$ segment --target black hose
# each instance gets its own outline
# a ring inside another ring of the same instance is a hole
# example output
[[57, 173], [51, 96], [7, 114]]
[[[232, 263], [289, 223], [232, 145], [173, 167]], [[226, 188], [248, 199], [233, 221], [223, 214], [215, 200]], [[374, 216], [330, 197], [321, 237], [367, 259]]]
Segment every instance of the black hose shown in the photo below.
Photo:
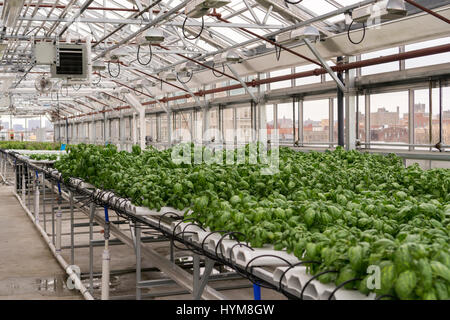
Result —
[[139, 44], [137, 51], [137, 59], [138, 63], [144, 66], [147, 66], [152, 61], [153, 55], [152, 48], [150, 44], [147, 46], [149, 47], [150, 55], [149, 60], [146, 62], [142, 62], [140, 55], [140, 50], [141, 46]]
[[189, 74], [188, 79], [184, 81], [184, 80], [182, 81], [179, 76], [179, 73], [176, 74], [177, 78], [178, 81], [183, 84], [187, 84], [188, 83], [192, 80], [193, 76], [193, 72], [189, 72]]
[[217, 75], [214, 69], [215, 65], [215, 63], [213, 63], [212, 70], [213, 75], [218, 78], [221, 78], [223, 75], [224, 72], [225, 74], [225, 67], [223, 63], [222, 64], [223, 73], [221, 74], [219, 72], [219, 75]]
[[182, 28], [182, 32], [185, 39], [190, 40], [195, 40], [200, 37], [204, 29], [204, 18], [202, 15], [202, 22], [200, 31], [196, 36], [192, 37], [190, 37], [186, 35], [185, 26], [188, 19], [188, 17], [186, 17], [183, 23]]
[[111, 63], [112, 62], [108, 62], [107, 66], [109, 75], [113, 78], [117, 78], [120, 74], [120, 64], [121, 63], [117, 62], [118, 70], [117, 74], [115, 75], [112, 74], [111, 71], [110, 67]]
[[332, 300], [332, 298], [338, 290], [345, 286], [347, 284], [356, 281], [363, 280], [360, 278], [352, 278], [354, 279], [350, 279], [341, 283], [333, 290], [328, 299], [328, 300]]
[[362, 43], [365, 38], [366, 32], [366, 27], [365, 23], [362, 23], [363, 27], [363, 34], [361, 40], [358, 42], [353, 41], [350, 35], [351, 28], [354, 22], [355, 21], [352, 21], [349, 26], [347, 30], [347, 35], [348, 39], [352, 44], [357, 45], [361, 43]]
[[336, 270], [325, 270], [327, 271], [323, 271], [315, 275], [306, 282], [301, 291], [300, 295], [300, 299], [303, 300], [304, 291], [305, 291], [307, 287], [312, 281], [316, 279], [322, 275], [329, 273], [338, 273], [338, 271]]

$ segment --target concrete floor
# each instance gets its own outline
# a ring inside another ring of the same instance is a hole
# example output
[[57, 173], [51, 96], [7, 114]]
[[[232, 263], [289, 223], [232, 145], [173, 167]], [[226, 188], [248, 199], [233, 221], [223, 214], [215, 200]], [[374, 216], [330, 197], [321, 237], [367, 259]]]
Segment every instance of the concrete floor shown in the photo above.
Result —
[[49, 249], [13, 194], [12, 187], [0, 186], [0, 299], [82, 299], [81, 295], [76, 292], [64, 289], [63, 282], [65, 278], [65, 273], [51, 253]]
[[[66, 285], [67, 277], [14, 195], [12, 187], [0, 185], [0, 264], [0, 299], [84, 299], [77, 290], [69, 290]], [[111, 270], [121, 270], [120, 274], [111, 276], [110, 298], [134, 299], [136, 291], [135, 256], [133, 249], [123, 244], [110, 246], [111, 262]], [[216, 288], [239, 286], [248, 286], [244, 288], [220, 291], [229, 299], [244, 300], [253, 300], [253, 290], [249, 281], [245, 279], [235, 279], [210, 282], [211, 287]], [[162, 295], [158, 297], [149, 297], [146, 299], [192, 299], [192, 295], [187, 293], [182, 294], [182, 288], [175, 284], [171, 284], [142, 290], [142, 294]], [[82, 281], [88, 288], [89, 248], [75, 248], [75, 258], [73, 264], [80, 267], [82, 274]], [[94, 247], [94, 298], [100, 299], [101, 267], [101, 260], [103, 247]], [[70, 246], [70, 230], [69, 211], [63, 211], [62, 246]], [[76, 228], [75, 245], [80, 245], [89, 243], [88, 227]], [[168, 256], [168, 242], [144, 244], [150, 246], [162, 255]], [[262, 289], [262, 299], [286, 299], [282, 295], [272, 290]], [[158, 271], [151, 271], [142, 273], [142, 280], [159, 279], [164, 278], [164, 274]], [[82, 211], [75, 211], [74, 215], [75, 223], [88, 222], [87, 216]], [[100, 226], [94, 226], [94, 241], [103, 239]], [[51, 238], [51, 214], [47, 213], [46, 230]], [[70, 249], [65, 249], [62, 253], [65, 260], [70, 264], [71, 256]], [[143, 258], [142, 265], [143, 269], [151, 267], [151, 262]], [[129, 226], [125, 224], [120, 226], [123, 231], [129, 233]], [[176, 252], [176, 256], [185, 255], [185, 251]], [[45, 210], [50, 211], [49, 200]], [[44, 217], [41, 216], [41, 225]]]

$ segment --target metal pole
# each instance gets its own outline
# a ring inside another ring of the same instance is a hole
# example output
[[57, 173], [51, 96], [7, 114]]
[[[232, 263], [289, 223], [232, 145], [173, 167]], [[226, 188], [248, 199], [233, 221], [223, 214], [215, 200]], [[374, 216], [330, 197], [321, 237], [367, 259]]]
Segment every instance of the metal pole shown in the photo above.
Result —
[[54, 190], [54, 185], [52, 180], [51, 185], [51, 204], [52, 222], [52, 243], [55, 244], [55, 215], [54, 198], [55, 195]]
[[91, 202], [90, 206], [89, 225], [89, 291], [92, 295], [94, 290], [93, 287], [93, 266], [94, 262], [93, 241], [93, 221], [95, 213], [95, 204]]
[[21, 168], [22, 174], [22, 200], [25, 205], [26, 201], [26, 197], [25, 199], [26, 194], [25, 187], [26, 182], [25, 181], [25, 175], [24, 164], [20, 165], [23, 167]]
[[75, 254], [74, 241], [74, 213], [73, 198], [73, 194], [70, 190], [69, 192], [70, 212], [70, 225], [71, 245], [71, 265], [74, 265]]
[[[429, 144], [432, 144], [433, 142], [432, 125], [433, 107], [433, 99], [432, 95], [433, 83], [431, 79], [430, 78], [429, 85]], [[430, 152], [432, 149], [433, 148], [430, 148]]]
[[101, 300], [109, 300], [109, 295], [110, 273], [110, 258], [109, 247], [110, 229], [110, 225], [108, 213], [108, 209], [109, 208], [105, 207], [105, 220], [104, 235], [105, 245], [102, 257], [102, 279], [101, 296]]
[[47, 232], [46, 227], [46, 206], [45, 202], [46, 198], [46, 192], [45, 177], [45, 173], [43, 173], [42, 176], [42, 184], [43, 194], [42, 209], [44, 224], [44, 231]]
[[443, 142], [443, 97], [442, 80], [439, 80], [439, 143], [442, 144]]
[[58, 183], [58, 207], [56, 215], [56, 242], [55, 246], [57, 254], [61, 254], [62, 231], [62, 219], [61, 202], [62, 204], [61, 188], [60, 183]]
[[39, 189], [39, 176], [38, 171], [36, 171], [35, 190], [34, 196], [35, 195], [34, 201], [34, 205], [35, 223], [38, 224], [39, 224], [39, 203], [40, 199], [39, 198], [40, 194]]
[[[340, 146], [344, 146], [345, 141], [344, 132], [344, 91], [339, 87], [337, 88], [337, 92], [338, 124], [338, 145]], [[337, 76], [342, 84], [344, 80], [343, 76], [343, 72], [339, 72], [338, 71]], [[339, 64], [343, 63], [343, 57], [339, 56], [338, 58], [337, 56], [337, 63], [339, 66]]]
[[141, 279], [141, 230], [140, 225], [137, 221], [135, 224], [135, 231], [136, 243], [135, 247], [136, 253], [136, 299], [140, 301], [142, 297], [140, 285]]

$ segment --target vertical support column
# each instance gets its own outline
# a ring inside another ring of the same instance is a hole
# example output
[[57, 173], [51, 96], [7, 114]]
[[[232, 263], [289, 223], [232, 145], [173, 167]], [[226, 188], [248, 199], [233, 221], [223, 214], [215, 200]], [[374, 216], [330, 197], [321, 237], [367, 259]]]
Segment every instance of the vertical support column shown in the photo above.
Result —
[[[346, 112], [345, 127], [345, 134], [346, 140], [345, 142], [347, 150], [354, 150], [356, 147], [356, 95], [355, 84], [356, 70], [352, 69], [346, 72], [346, 88], [347, 88], [345, 108]], [[353, 56], [348, 58], [350, 63], [356, 61], [356, 57]]]
[[171, 109], [168, 109], [167, 114], [167, 119], [168, 137], [168, 146], [171, 147], [172, 145], [172, 136], [173, 126], [172, 115], [172, 111], [169, 110]]
[[414, 146], [411, 145], [414, 144], [415, 140], [415, 122], [414, 101], [414, 92], [413, 88], [408, 90], [409, 104], [409, 109], [408, 113], [409, 113], [408, 121], [409, 141], [410, 147], [409, 145], [409, 150], [412, 151], [414, 150]]
[[109, 294], [110, 272], [110, 258], [109, 247], [110, 229], [110, 225], [108, 212], [108, 208], [106, 207], [104, 208], [105, 216], [104, 241], [105, 244], [102, 256], [102, 277], [101, 296], [101, 300], [109, 300]]
[[[343, 146], [345, 145], [344, 124], [344, 93], [338, 86], [337, 91], [337, 105], [338, 111], [337, 109], [338, 119], [338, 144], [339, 146]], [[342, 72], [338, 72], [337, 76], [340, 81], [344, 83], [343, 73]], [[343, 63], [343, 57], [339, 56], [341, 57], [337, 57], [337, 64], [339, 64]]]
[[193, 256], [193, 292], [194, 296], [199, 290], [200, 282], [200, 259], [199, 255], [194, 253]]
[[[333, 98], [329, 98], [329, 141], [331, 142], [334, 142], [334, 100]], [[330, 143], [329, 147], [331, 148], [334, 146], [332, 145], [334, 144]]]
[[26, 175], [26, 194], [28, 205], [29, 210], [31, 211], [32, 201], [32, 195], [34, 187], [34, 183], [33, 175], [30, 171], [30, 170], [27, 166]]
[[43, 221], [44, 227], [43, 227], [45, 232], [47, 232], [46, 223], [47, 225], [46, 216], [47, 212], [46, 211], [46, 186], [45, 173], [43, 173], [42, 176], [42, 188], [43, 196], [42, 207]]
[[95, 117], [93, 114], [91, 123], [92, 127], [92, 132], [90, 132], [90, 143], [92, 144], [96, 144], [96, 122], [94, 117]]
[[237, 109], [236, 107], [232, 107], [233, 109], [233, 141], [234, 147], [237, 147], [237, 142], [238, 144], [237, 137]]
[[[433, 99], [432, 92], [433, 94], [433, 83], [430, 77], [429, 86], [429, 130], [429, 144], [432, 145], [433, 143]], [[432, 147], [430, 147], [430, 151], [432, 151]], [[430, 163], [431, 165], [431, 160]]]
[[[443, 97], [442, 80], [439, 80], [439, 144], [443, 144], [444, 143], [443, 138]], [[440, 150], [441, 152], [443, 151], [441, 150]]]
[[133, 145], [136, 145], [137, 143], [137, 129], [136, 118], [136, 114], [134, 111], [131, 119], [131, 123], [132, 137]]
[[119, 127], [119, 146], [120, 146], [119, 150], [121, 151], [126, 149], [125, 146], [125, 122], [124, 117], [122, 109], [120, 112]]
[[104, 112], [103, 115], [103, 122], [102, 139], [102, 145], [105, 145], [107, 141], [107, 119], [106, 112]]
[[69, 142], [69, 125], [67, 117], [65, 121], [66, 137], [66, 143], [68, 146]]
[[[401, 71], [406, 69], [405, 62], [405, 60], [399, 60], [399, 70]], [[407, 52], [405, 50], [405, 46], [403, 45], [401, 46], [399, 46], [399, 53], [403, 53]]]
[[58, 207], [56, 215], [56, 241], [55, 246], [56, 250], [56, 254], [61, 254], [62, 231], [62, 220], [61, 201], [62, 203], [61, 194], [61, 187], [59, 182], [58, 185]]
[[70, 236], [71, 256], [71, 265], [74, 265], [75, 263], [74, 259], [75, 259], [74, 237], [74, 207], [73, 202], [74, 204], [73, 195], [73, 194], [70, 190], [69, 192], [69, 196], [70, 214]]
[[94, 291], [93, 284], [93, 276], [94, 260], [93, 239], [93, 223], [95, 212], [95, 204], [91, 202], [90, 206], [89, 225], [89, 291], [92, 295]]
[[371, 108], [370, 103], [371, 105], [370, 95], [367, 91], [365, 94], [365, 136], [366, 148], [370, 148], [370, 144], [371, 136], [370, 137], [371, 129], [371, 123], [370, 119], [371, 115]]
[[54, 198], [55, 196], [53, 180], [51, 183], [51, 205], [52, 223], [52, 242], [55, 246], [55, 215]]
[[299, 113], [298, 122], [298, 129], [299, 145], [303, 147], [304, 139], [303, 127], [304, 123], [304, 113], [303, 98], [299, 98], [301, 99], [298, 99], [298, 115]]
[[39, 181], [39, 175], [37, 170], [36, 172], [35, 186], [34, 199], [34, 205], [35, 223], [38, 224], [39, 224], [40, 206], [40, 200]]
[[22, 178], [22, 200], [25, 205], [26, 203], [26, 184], [25, 171], [25, 167], [23, 163], [21, 164]]
[[147, 134], [146, 131], [147, 127], [146, 124], [146, 120], [145, 107], [143, 106], [139, 114], [140, 128], [140, 146], [142, 150], [144, 150], [146, 146], [146, 138]]
[[266, 102], [258, 104], [257, 109], [259, 110], [258, 133], [258, 139], [262, 142], [266, 141], [267, 139], [267, 128], [266, 123], [267, 125], [266, 112]]
[[135, 224], [135, 231], [136, 243], [135, 247], [136, 253], [136, 298], [137, 300], [141, 300], [142, 296], [141, 295], [141, 290], [140, 286], [141, 278], [141, 230], [140, 225], [137, 221]]

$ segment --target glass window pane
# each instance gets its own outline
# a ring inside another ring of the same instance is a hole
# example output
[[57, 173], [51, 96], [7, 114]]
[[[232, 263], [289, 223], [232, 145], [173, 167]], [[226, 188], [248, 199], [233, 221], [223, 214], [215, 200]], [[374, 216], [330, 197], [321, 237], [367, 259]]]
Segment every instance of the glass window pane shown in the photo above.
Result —
[[277, 115], [278, 117], [277, 121], [277, 125], [280, 142], [293, 142], [294, 138], [293, 118], [294, 112], [292, 103], [283, 103], [277, 105], [278, 110], [277, 111]]
[[[399, 62], [392, 62], [366, 67], [361, 68], [361, 75], [368, 75], [382, 73], [391, 71], [395, 71], [399, 70]], [[390, 48], [388, 49], [382, 50], [364, 54], [361, 55], [361, 59], [364, 60], [390, 55], [396, 54], [400, 53], [398, 48]]]
[[370, 121], [371, 125], [370, 132], [371, 141], [376, 142], [401, 143], [408, 143], [409, 139], [408, 130], [408, 91], [403, 91], [401, 92], [374, 94], [371, 95], [371, 108]]
[[[275, 136], [275, 131], [274, 133], [275, 128], [274, 119], [274, 105], [270, 104], [271, 105], [266, 105], [265, 119], [266, 119], [266, 136], [268, 140], [272, 140]], [[261, 137], [264, 142], [264, 132]]]
[[234, 142], [234, 112], [233, 108], [225, 108], [227, 109], [223, 109], [223, 134], [225, 142], [233, 144]]
[[[270, 90], [274, 90], [283, 88], [287, 88], [292, 86], [292, 81], [290, 80], [284, 80], [286, 81], [282, 81], [270, 83]], [[291, 69], [289, 68], [287, 69], [286, 69], [270, 72], [270, 77], [276, 77], [291, 74]]]
[[304, 110], [303, 134], [305, 143], [318, 142], [329, 142], [329, 132], [328, 128], [329, 116], [329, 99], [322, 99], [324, 100], [306, 101], [303, 102]]
[[365, 96], [363, 95], [359, 95], [358, 98], [358, 105], [357, 124], [357, 133], [356, 137], [359, 141], [364, 142], [365, 142], [365, 136], [366, 138], [365, 131], [365, 123], [366, 119], [365, 110]]
[[251, 141], [252, 139], [251, 113], [251, 109], [250, 106], [246, 107], [240, 107], [236, 109], [237, 125], [237, 139], [238, 143], [247, 143]]
[[[443, 98], [442, 96], [443, 106], [443, 141], [445, 145], [450, 145], [450, 87], [444, 87], [442, 90]], [[433, 105], [438, 105], [439, 103], [437, 99], [432, 102], [435, 104]], [[433, 107], [433, 110], [436, 110], [438, 108]], [[433, 125], [434, 127], [435, 120], [433, 120]], [[433, 115], [437, 112], [433, 111]]]

